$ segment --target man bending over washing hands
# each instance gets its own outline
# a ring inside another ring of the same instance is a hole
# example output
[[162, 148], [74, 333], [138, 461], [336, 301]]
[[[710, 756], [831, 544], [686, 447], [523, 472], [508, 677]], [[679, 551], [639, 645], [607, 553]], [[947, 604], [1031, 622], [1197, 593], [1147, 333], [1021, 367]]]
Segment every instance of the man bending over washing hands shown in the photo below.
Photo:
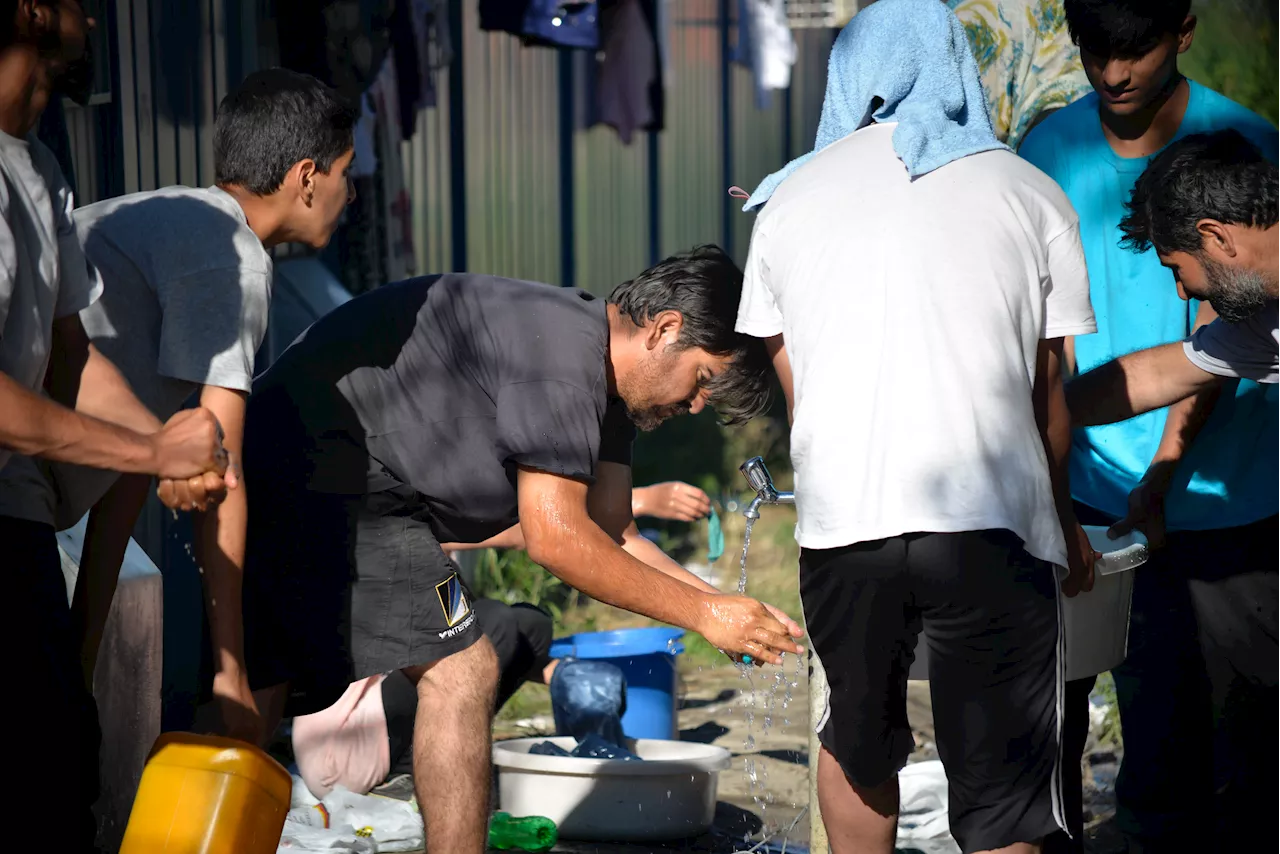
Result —
[[620, 547], [631, 524], [631, 446], [635, 426], [649, 431], [672, 416], [714, 406], [727, 424], [741, 423], [762, 412], [767, 404], [767, 360], [762, 344], [732, 331], [743, 275], [719, 248], [704, 247], [666, 260], [600, 299], [582, 291], [472, 274], [431, 275], [384, 286], [348, 302], [311, 326], [254, 385], [246, 416], [245, 473], [255, 484], [243, 546], [226, 552], [245, 555], [243, 613], [233, 606], [212, 611], [213, 633], [234, 648], [241, 679], [222, 679], [215, 699], [237, 735], [260, 739], [283, 714], [304, 714], [328, 707], [358, 679], [399, 669], [415, 684], [419, 699], [413, 749], [414, 779], [432, 854], [480, 854], [484, 847], [489, 781], [491, 716], [498, 669], [465, 587], [440, 543], [479, 543], [519, 524], [529, 557], [591, 597], [701, 634], [724, 651], [770, 662], [800, 651], [798, 625], [753, 599], [719, 593], [670, 560], [653, 569]]

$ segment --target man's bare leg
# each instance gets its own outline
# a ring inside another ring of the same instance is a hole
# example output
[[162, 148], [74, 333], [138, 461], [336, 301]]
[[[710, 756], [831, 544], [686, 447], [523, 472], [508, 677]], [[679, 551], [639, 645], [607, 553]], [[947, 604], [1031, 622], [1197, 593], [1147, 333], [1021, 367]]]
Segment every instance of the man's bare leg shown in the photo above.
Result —
[[820, 810], [827, 832], [831, 854], [892, 854], [896, 838], [899, 791], [896, 776], [874, 788], [862, 788], [850, 782], [836, 759], [824, 747], [819, 756], [818, 793]]
[[414, 729], [413, 754], [414, 786], [426, 829], [427, 854], [483, 854], [486, 846], [489, 810], [492, 716], [499, 673], [496, 655], [488, 639], [483, 637], [471, 647], [425, 667], [405, 668], [404, 674], [417, 685], [418, 705]]
[[[819, 758], [818, 789], [819, 805], [828, 836], [831, 854], [892, 854], [895, 846], [899, 801], [897, 776], [874, 788], [858, 787], [850, 782], [833, 756], [823, 747]], [[1039, 854], [1043, 846], [1041, 840], [1033, 843], [1020, 843], [978, 854]]]

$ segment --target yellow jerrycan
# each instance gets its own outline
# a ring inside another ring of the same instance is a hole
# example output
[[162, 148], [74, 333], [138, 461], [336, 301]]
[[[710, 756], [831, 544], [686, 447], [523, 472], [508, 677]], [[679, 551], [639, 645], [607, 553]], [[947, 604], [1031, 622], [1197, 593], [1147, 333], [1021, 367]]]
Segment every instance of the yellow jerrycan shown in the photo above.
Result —
[[292, 778], [281, 765], [257, 747], [230, 738], [174, 732], [159, 736], [145, 765], [119, 854], [275, 854], [291, 802]]

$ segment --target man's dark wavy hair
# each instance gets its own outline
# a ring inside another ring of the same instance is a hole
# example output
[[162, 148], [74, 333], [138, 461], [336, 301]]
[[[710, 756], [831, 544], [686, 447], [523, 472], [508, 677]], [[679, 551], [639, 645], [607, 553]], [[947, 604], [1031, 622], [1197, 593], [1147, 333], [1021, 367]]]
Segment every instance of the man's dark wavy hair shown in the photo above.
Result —
[[743, 273], [722, 249], [713, 245], [704, 245], [668, 258], [614, 289], [608, 300], [640, 327], [667, 309], [680, 312], [685, 321], [677, 344], [681, 349], [700, 348], [715, 356], [731, 355], [729, 365], [708, 383], [711, 404], [725, 425], [741, 424], [763, 413], [768, 408], [770, 395], [769, 373], [770, 365], [762, 340], [736, 332], [734, 328], [743, 286]]
[[1140, 57], [1150, 52], [1164, 35], [1179, 33], [1183, 23], [1190, 12], [1191, 0], [1064, 0], [1064, 10], [1070, 35], [1079, 47], [1096, 56]]
[[1180, 251], [1195, 254], [1202, 252], [1202, 238], [1195, 224], [1202, 219], [1212, 219], [1227, 224], [1267, 228], [1277, 223], [1277, 168], [1257, 147], [1236, 130], [1225, 130], [1212, 133], [1190, 135], [1172, 144], [1153, 159], [1134, 186], [1121, 226], [1123, 246], [1139, 253], [1154, 245], [1159, 252]]

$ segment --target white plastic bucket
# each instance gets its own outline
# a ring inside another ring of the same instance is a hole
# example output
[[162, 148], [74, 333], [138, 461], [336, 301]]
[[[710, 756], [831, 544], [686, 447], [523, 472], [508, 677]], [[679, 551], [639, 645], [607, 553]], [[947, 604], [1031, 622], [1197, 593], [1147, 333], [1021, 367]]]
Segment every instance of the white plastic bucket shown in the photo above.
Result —
[[568, 751], [577, 745], [572, 737], [524, 738], [494, 743], [493, 760], [498, 769], [499, 808], [514, 816], [540, 815], [555, 821], [561, 838], [590, 841], [656, 841], [689, 838], [706, 832], [713, 824], [719, 771], [728, 769], [732, 755], [721, 747], [676, 741], [641, 739], [629, 743], [629, 748], [645, 762], [538, 755], [527, 752], [533, 745], [549, 741]]
[[[1129, 571], [1146, 562], [1148, 553], [1146, 539], [1140, 532], [1134, 531], [1114, 540], [1108, 539], [1105, 526], [1083, 526], [1092, 546], [1104, 555], [1095, 565], [1095, 583], [1092, 591], [1069, 598], [1062, 597], [1063, 628], [1066, 641], [1065, 669], [1067, 682], [1108, 671], [1122, 663], [1127, 653], [1127, 639], [1134, 575]], [[908, 678], [917, 681], [928, 681], [928, 664], [927, 645], [921, 632]]]

